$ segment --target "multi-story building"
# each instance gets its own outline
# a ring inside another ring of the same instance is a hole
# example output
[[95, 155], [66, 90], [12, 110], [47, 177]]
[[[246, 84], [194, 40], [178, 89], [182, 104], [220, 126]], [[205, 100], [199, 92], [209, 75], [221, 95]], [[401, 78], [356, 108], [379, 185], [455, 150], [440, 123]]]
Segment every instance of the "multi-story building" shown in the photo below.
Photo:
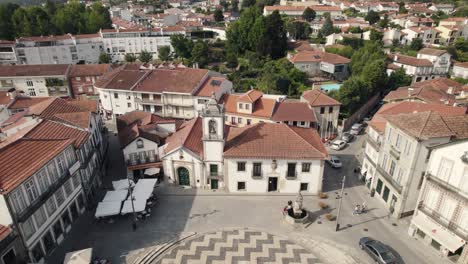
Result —
[[410, 45], [413, 40], [417, 39], [421, 39], [424, 45], [427, 45], [440, 44], [441, 38], [441, 34], [436, 28], [432, 27], [421, 26], [419, 27], [409, 27], [402, 30], [403, 33], [405, 33], [401, 39], [401, 44], [406, 45]]
[[102, 40], [99, 34], [91, 34], [77, 35], [65, 34], [67, 35], [53, 36], [21, 37], [16, 40], [16, 50], [19, 64], [75, 64], [79, 62], [84, 63], [98, 63], [99, 59], [99, 55], [103, 52], [103, 47]]
[[13, 88], [19, 93], [33, 97], [45, 97], [50, 96], [69, 97], [73, 96], [68, 86], [68, 74], [70, 69], [70, 65], [64, 64], [48, 64], [46, 65], [8, 65], [0, 66], [0, 90], [4, 91]]
[[460, 141], [456, 141], [436, 146], [430, 149], [431, 155], [427, 164], [427, 168], [425, 175], [419, 194], [418, 200], [409, 230], [409, 234], [438, 250], [443, 256], [448, 257], [454, 262], [459, 263], [467, 263], [468, 259], [468, 247], [466, 243], [468, 239], [468, 142], [467, 139]]
[[420, 189], [427, 163], [431, 153], [430, 149], [436, 145], [447, 143], [455, 139], [463, 139], [468, 137], [467, 131], [468, 117], [466, 113], [466, 108], [445, 106], [434, 104], [403, 102], [402, 103], [385, 105], [371, 120], [365, 148], [365, 155], [362, 173], [366, 175], [367, 186], [375, 191], [375, 195], [389, 208], [390, 213], [399, 218], [412, 214], [417, 203], [418, 194]]
[[74, 223], [85, 210], [85, 202], [81, 182], [81, 178], [79, 169], [80, 165], [75, 153], [72, 139], [41, 140], [24, 138], [16, 141], [0, 149], [0, 160], [2, 164], [8, 164], [8, 166], [1, 166], [0, 171], [0, 202], [2, 210], [1, 225], [11, 225], [18, 231], [27, 250], [30, 260], [37, 263], [53, 251], [57, 244], [62, 243], [66, 234], [70, 232]]
[[460, 62], [455, 62], [452, 69], [452, 77], [467, 79], [468, 79], [468, 62], [464, 62], [462, 63]]
[[263, 122], [273, 123], [283, 123], [291, 126], [306, 127], [316, 127], [317, 120], [314, 112], [307, 103], [290, 100], [285, 101], [286, 96], [282, 95], [272, 95], [264, 94], [257, 90], [251, 90], [242, 94], [226, 94], [220, 99], [219, 103], [224, 105], [225, 113], [225, 123], [232, 126], [242, 127], [246, 125], [250, 125]]
[[136, 110], [142, 110], [148, 112], [154, 113], [163, 117], [181, 118], [188, 119], [196, 117], [201, 106], [210, 98], [213, 92], [217, 100], [225, 93], [231, 93], [232, 89], [232, 83], [218, 73], [203, 69], [183, 68], [176, 68], [140, 69], [140, 67], [133, 65], [126, 65], [103, 75], [95, 84], [95, 88], [98, 90], [102, 107], [108, 117], [124, 114]]
[[278, 11], [282, 15], [300, 18], [307, 7], [308, 7], [316, 12], [317, 18], [323, 17], [324, 13], [329, 13], [332, 18], [337, 17], [342, 15], [342, 11], [340, 7], [336, 6], [319, 5], [307, 6], [287, 6], [276, 5], [272, 6], [265, 6], [263, 12], [264, 16], [269, 15], [275, 11]]
[[17, 59], [15, 47], [15, 42], [13, 41], [0, 40], [0, 65], [7, 64], [5, 65], [15, 64], [17, 63]]
[[0, 223], [0, 264], [5, 264], [26, 263], [26, 251], [24, 248], [20, 238], [17, 232], [12, 229], [11, 227], [2, 225]]
[[463, 32], [464, 26], [452, 25], [439, 25], [439, 26], [435, 28], [440, 32], [440, 43], [444, 45], [450, 45], [454, 43], [456, 39], [463, 36]]
[[97, 97], [99, 96], [98, 92], [94, 88], [94, 84], [98, 78], [104, 74], [112, 69], [110, 64], [77, 64], [75, 65], [71, 65], [71, 67], [68, 75], [69, 83], [73, 96], [74, 97], [84, 96], [87, 97]]
[[165, 140], [168, 136], [176, 131], [176, 120], [165, 119], [159, 116], [147, 112], [139, 111], [134, 111], [125, 114], [117, 118], [117, 125], [119, 141], [127, 167], [127, 175], [134, 177], [142, 177], [148, 168], [162, 168], [162, 162], [158, 150], [160, 146], [164, 145]]
[[111, 56], [113, 62], [120, 61], [124, 61], [124, 56], [129, 53], [138, 56], [142, 51], [146, 51], [152, 54], [155, 60], [158, 56], [158, 51], [160, 47], [167, 46], [171, 47], [170, 36], [172, 35], [179, 34], [186, 35], [184, 27], [172, 26], [171, 27], [148, 29], [144, 28], [116, 29], [104, 29], [100, 30], [99, 34], [102, 40], [104, 51]]
[[352, 61], [345, 57], [336, 54], [324, 52], [317, 50], [313, 51], [301, 51], [291, 56], [288, 60], [298, 69], [306, 73], [310, 76], [319, 76], [338, 80], [342, 81], [348, 77], [350, 73], [348, 65]]
[[430, 48], [424, 48], [420, 50], [419, 49], [417, 56], [418, 59], [425, 59], [429, 60], [432, 64], [433, 65], [432, 72], [432, 77], [430, 78], [445, 77], [449, 72], [451, 55], [445, 50], [436, 49]]
[[224, 123], [224, 108], [213, 99], [207, 103], [200, 116], [184, 123], [177, 132], [166, 139], [166, 144], [160, 148], [161, 157], [163, 161], [164, 174], [168, 181], [180, 185], [211, 189], [224, 189], [231, 192], [246, 192], [259, 193], [272, 192], [295, 193], [301, 191], [316, 194], [320, 192], [322, 188], [324, 161], [328, 155], [315, 128], [299, 128], [284, 124], [266, 123], [260, 123], [239, 128], [232, 127], [226, 131]]
[[322, 138], [329, 138], [338, 133], [338, 122], [341, 103], [336, 100], [332, 98], [322, 91], [317, 89], [305, 91], [301, 96], [300, 99], [301, 102], [306, 102], [314, 111], [317, 118], [317, 129], [319, 133]]
[[412, 83], [432, 79], [435, 77], [432, 75], [433, 67], [433, 63], [427, 59], [417, 58], [400, 54], [389, 54], [388, 57], [391, 62], [387, 67], [387, 72], [389, 76], [396, 69], [403, 68], [406, 74], [412, 76]]
[[405, 28], [416, 27], [414, 28], [423, 27], [432, 27], [434, 23], [434, 20], [429, 17], [411, 17], [405, 22], [404, 26]]
[[453, 4], [452, 4], [435, 3], [428, 8], [436, 12], [440, 11], [446, 14], [449, 14], [453, 12], [455, 8]]

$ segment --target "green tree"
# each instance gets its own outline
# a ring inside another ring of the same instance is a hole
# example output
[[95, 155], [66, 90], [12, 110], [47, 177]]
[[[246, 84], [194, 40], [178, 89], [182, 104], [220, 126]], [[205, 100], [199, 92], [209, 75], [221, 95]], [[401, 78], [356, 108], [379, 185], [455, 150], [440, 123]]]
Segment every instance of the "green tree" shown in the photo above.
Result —
[[350, 46], [345, 46], [341, 47], [327, 47], [325, 50], [327, 51], [325, 52], [337, 54], [348, 58], [351, 58], [353, 54], [355, 49], [354, 49]]
[[163, 61], [167, 61], [171, 60], [171, 51], [169, 46], [163, 46], [158, 49], [158, 55], [159, 59]]
[[305, 89], [305, 85], [304, 85], [306, 77], [304, 72], [299, 71], [294, 65], [285, 58], [282, 58], [278, 60], [270, 60], [265, 63], [264, 64], [260, 72], [259, 80], [257, 85], [260, 90], [266, 93], [277, 94], [285, 94], [291, 96], [296, 96], [300, 94]]
[[334, 28], [333, 21], [332, 21], [330, 16], [327, 16], [325, 21], [323, 25], [321, 31], [320, 29], [321, 34], [325, 37], [330, 35], [334, 33]]
[[361, 74], [362, 78], [368, 84], [366, 85], [369, 89], [369, 95], [373, 95], [383, 90], [385, 86], [387, 81], [386, 66], [386, 62], [384, 58], [376, 60], [369, 61], [364, 67]]
[[263, 49], [257, 50], [261, 52], [264, 56], [269, 56], [273, 59], [277, 59], [285, 56], [287, 48], [287, 36], [285, 27], [282, 19], [278, 11], [276, 9], [272, 14], [266, 17], [265, 22], [266, 34], [267, 35], [263, 36], [264, 42]]
[[232, 0], [231, 3], [231, 11], [234, 12], [238, 12], [239, 10], [239, 1], [237, 0]]
[[135, 62], [137, 58], [136, 57], [133, 53], [128, 53], [126, 54], [125, 54], [124, 58], [125, 62], [131, 63]]
[[462, 51], [463, 52], [468, 52], [468, 38], [466, 41], [464, 37], [458, 37], [454, 43], [454, 47], [458, 50]]
[[372, 25], [379, 21], [380, 19], [380, 15], [376, 12], [372, 10], [370, 10], [365, 17], [365, 20], [369, 22], [370, 25]]
[[219, 22], [224, 21], [224, 17], [223, 13], [221, 9], [216, 9], [214, 12], [214, 18], [216, 22]]
[[411, 50], [418, 51], [424, 47], [423, 42], [423, 40], [419, 38], [414, 38], [411, 43], [409, 47]]
[[17, 4], [8, 3], [6, 4], [0, 5], [0, 39], [11, 40], [13, 40], [15, 35], [15, 27], [12, 23], [12, 16], [19, 7]]
[[197, 63], [199, 68], [202, 68], [206, 66], [208, 62], [209, 50], [207, 43], [206, 43], [202, 41], [197, 41], [193, 47], [192, 52], [192, 62]]
[[464, 4], [466, 5], [461, 6], [458, 8], [457, 9], [452, 15], [452, 16], [457, 17], [468, 17], [468, 5]]
[[355, 51], [351, 59], [351, 68], [353, 75], [360, 75], [367, 64], [372, 61], [386, 58], [386, 56], [382, 50], [380, 44], [373, 42], [367, 42], [363, 47]]
[[171, 35], [170, 40], [171, 38], [171, 45], [173, 48], [177, 57], [185, 58], [187, 59], [191, 57], [191, 52], [193, 48], [193, 41], [180, 34], [175, 34], [177, 35]]
[[139, 61], [143, 63], [148, 63], [152, 61], [153, 57], [151, 53], [145, 50], [144, 51], [143, 49], [138, 57]]
[[109, 54], [102, 52], [99, 56], [99, 64], [107, 64], [111, 62], [111, 58]]
[[256, 0], [242, 0], [241, 5], [241, 7], [242, 9], [254, 6], [256, 4]]
[[222, 6], [224, 11], [228, 11], [229, 7], [229, 3], [227, 1], [223, 0], [221, 2], [220, 0], [220, 5]]
[[[227, 44], [228, 48], [237, 54], [244, 54], [246, 50], [255, 51], [260, 37], [262, 37], [264, 33], [265, 29], [263, 24], [264, 22], [264, 18], [258, 8], [254, 7], [243, 9], [243, 11], [239, 19], [233, 23], [231, 23], [226, 33], [227, 40]], [[256, 27], [254, 29], [254, 23], [257, 23]]]
[[354, 49], [356, 50], [364, 46], [364, 40], [360, 38], [350, 37], [344, 37], [342, 41], [341, 40], [341, 44], [352, 47], [352, 49]]
[[310, 22], [314, 20], [316, 16], [316, 12], [312, 9], [308, 7], [304, 10], [304, 11], [302, 15], [302, 18], [307, 21]]
[[234, 52], [228, 52], [226, 56], [226, 66], [229, 68], [233, 68], [237, 67], [238, 63], [238, 59]]
[[410, 76], [406, 74], [404, 68], [400, 68], [392, 72], [388, 79], [387, 85], [387, 89], [391, 91], [396, 89], [400, 87], [408, 86], [411, 84], [412, 80], [411, 76]]
[[363, 30], [359, 27], [355, 27], [351, 26], [348, 28], [348, 32], [351, 33], [363, 33]]
[[387, 28], [389, 25], [390, 21], [387, 14], [385, 14], [383, 19], [378, 22], [379, 27], [382, 28]]
[[405, 7], [405, 2], [402, 1], [398, 3], [399, 7], [399, 9], [398, 13], [400, 14], [404, 14], [408, 13], [408, 11]]
[[358, 13], [359, 13], [356, 9], [351, 7], [352, 8], [345, 9], [343, 13], [348, 17], [357, 17]]
[[308, 39], [308, 38], [311, 33], [310, 27], [309, 24], [299, 21], [293, 21], [286, 24], [286, 28], [290, 38], [292, 38], [296, 40], [301, 39], [301, 40]]
[[379, 43], [381, 45], [383, 44], [382, 40], [385, 34], [372, 28], [370, 32], [369, 40]]
[[345, 81], [338, 91], [338, 92], [329, 94], [342, 103], [343, 114], [346, 116], [353, 113], [361, 107], [363, 103], [365, 103], [369, 98], [369, 94], [368, 83], [358, 76], [353, 76]]
[[11, 19], [12, 19], [12, 25], [15, 36], [15, 37], [28, 36], [32, 36], [33, 30], [33, 26], [30, 21], [28, 15], [27, 11], [23, 8], [19, 8], [14, 11], [14, 12]]

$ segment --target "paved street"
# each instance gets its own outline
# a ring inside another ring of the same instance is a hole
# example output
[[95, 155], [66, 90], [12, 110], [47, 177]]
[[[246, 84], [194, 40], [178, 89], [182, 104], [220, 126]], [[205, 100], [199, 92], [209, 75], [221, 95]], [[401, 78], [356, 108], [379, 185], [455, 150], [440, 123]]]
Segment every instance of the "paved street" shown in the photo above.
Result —
[[[295, 200], [295, 195], [235, 195], [218, 192], [195, 190], [184, 190], [178, 187], [164, 185], [155, 189], [159, 200], [153, 210], [149, 219], [138, 222], [138, 229], [133, 233], [130, 216], [117, 217], [115, 223], [99, 222], [93, 219], [94, 211], [86, 214], [73, 229], [59, 249], [55, 250], [47, 263], [60, 263], [66, 251], [88, 247], [94, 247], [95, 255], [108, 258], [114, 263], [132, 263], [136, 256], [144, 254], [145, 248], [162, 244], [186, 234], [196, 234], [214, 233], [224, 230], [249, 229], [287, 238], [292, 243], [304, 248], [323, 263], [370, 263], [370, 258], [359, 249], [357, 242], [361, 236], [371, 236], [389, 245], [399, 252], [405, 263], [445, 263], [434, 251], [407, 235], [407, 226], [404, 221], [387, 220], [387, 212], [377, 200], [369, 196], [369, 191], [359, 183], [352, 170], [362, 155], [353, 155], [361, 151], [363, 136], [361, 136], [338, 154], [345, 166], [341, 169], [332, 169], [327, 165], [324, 185], [329, 194], [329, 199], [322, 200], [329, 205], [330, 209], [320, 210], [318, 204], [319, 198], [315, 196], [304, 196], [304, 207], [311, 213], [311, 221], [302, 227], [294, 228], [282, 221], [282, 209], [288, 200]], [[108, 186], [112, 178], [124, 177], [125, 173], [121, 155], [115, 136], [110, 136], [110, 166], [104, 186]], [[339, 191], [342, 174], [347, 176], [346, 186], [341, 220], [342, 231], [335, 232], [335, 222], [330, 222], [323, 217], [327, 213], [336, 214], [338, 200], [334, 198]], [[352, 216], [353, 205], [364, 201], [368, 204], [369, 212], [359, 216]]]

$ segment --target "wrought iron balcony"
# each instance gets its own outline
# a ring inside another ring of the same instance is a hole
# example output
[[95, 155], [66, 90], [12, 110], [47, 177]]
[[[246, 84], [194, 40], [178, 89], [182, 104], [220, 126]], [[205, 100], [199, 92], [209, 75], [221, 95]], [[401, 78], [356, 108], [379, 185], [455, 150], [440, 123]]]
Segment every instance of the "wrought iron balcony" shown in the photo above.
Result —
[[370, 144], [372, 146], [373, 146], [376, 151], [379, 152], [381, 146], [381, 142], [374, 140], [371, 136], [367, 135], [366, 142]]
[[150, 99], [148, 98], [135, 98], [135, 102], [143, 104], [163, 104], [161, 98]]
[[143, 164], [156, 162], [160, 161], [158, 156], [156, 155], [151, 155], [144, 158], [130, 159], [126, 160], [127, 166], [135, 165], [139, 165]]
[[457, 223], [453, 222], [452, 220], [445, 217], [438, 212], [426, 206], [424, 203], [420, 202], [418, 206], [418, 210], [428, 216], [434, 221], [448, 229], [464, 240], [468, 240], [468, 230], [466, 230], [461, 226]]
[[429, 173], [426, 173], [425, 178], [432, 183], [436, 184], [444, 189], [445, 191], [450, 192], [457, 196], [459, 196], [466, 200], [468, 203], [468, 193], [467, 191], [453, 185], [441, 179], [440, 178]]
[[377, 165], [377, 170], [381, 176], [382, 175], [385, 179], [385, 180], [391, 184], [393, 188], [397, 190], [397, 192], [401, 194], [403, 187], [387, 172], [382, 168], [380, 164]]

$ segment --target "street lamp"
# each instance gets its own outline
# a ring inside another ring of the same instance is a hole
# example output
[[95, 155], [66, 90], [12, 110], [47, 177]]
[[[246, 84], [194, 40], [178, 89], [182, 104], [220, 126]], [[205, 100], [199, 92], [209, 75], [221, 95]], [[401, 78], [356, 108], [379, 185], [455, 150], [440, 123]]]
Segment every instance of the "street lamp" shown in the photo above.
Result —
[[336, 224], [336, 232], [339, 231], [340, 227], [339, 220], [341, 210], [343, 194], [344, 193], [344, 189], [346, 176], [343, 176], [342, 182], [342, 186], [341, 190], [339, 206], [337, 215]]
[[129, 186], [130, 196], [132, 208], [133, 214], [133, 220], [132, 227], [133, 231], [136, 231], [137, 227], [137, 218], [134, 206], [133, 188], [132, 183], [131, 185], [130, 179], [127, 174], [127, 178]]

